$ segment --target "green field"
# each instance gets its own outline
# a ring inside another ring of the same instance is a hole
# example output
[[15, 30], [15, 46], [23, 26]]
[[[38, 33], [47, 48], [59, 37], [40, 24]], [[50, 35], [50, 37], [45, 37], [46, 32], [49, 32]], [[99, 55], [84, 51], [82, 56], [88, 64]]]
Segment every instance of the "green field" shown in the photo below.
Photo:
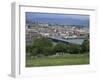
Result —
[[78, 65], [85, 64], [89, 64], [89, 54], [66, 54], [68, 55], [60, 56], [51, 56], [39, 58], [26, 58], [26, 67], [34, 67], [47, 66], [51, 66], [64, 65]]

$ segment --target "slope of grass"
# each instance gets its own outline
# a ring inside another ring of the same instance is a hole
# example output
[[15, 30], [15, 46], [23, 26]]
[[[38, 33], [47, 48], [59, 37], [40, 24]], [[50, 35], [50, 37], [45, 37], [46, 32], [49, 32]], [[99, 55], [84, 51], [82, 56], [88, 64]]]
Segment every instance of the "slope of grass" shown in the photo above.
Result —
[[59, 56], [51, 56], [39, 58], [27, 58], [26, 61], [26, 67], [34, 67], [47, 66], [51, 66], [64, 65], [78, 65], [85, 64], [89, 64], [89, 55], [87, 54], [67, 54], [69, 55]]

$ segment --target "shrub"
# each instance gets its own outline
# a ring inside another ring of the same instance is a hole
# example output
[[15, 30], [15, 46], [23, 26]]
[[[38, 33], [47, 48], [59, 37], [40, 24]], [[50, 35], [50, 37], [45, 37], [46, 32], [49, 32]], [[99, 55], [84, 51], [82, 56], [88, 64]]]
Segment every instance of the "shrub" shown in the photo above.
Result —
[[89, 40], [87, 39], [85, 40], [84, 40], [83, 44], [81, 46], [81, 52], [85, 53], [83, 52], [89, 52]]
[[81, 47], [78, 45], [70, 45], [69, 48], [69, 53], [74, 54], [79, 54], [81, 50]]

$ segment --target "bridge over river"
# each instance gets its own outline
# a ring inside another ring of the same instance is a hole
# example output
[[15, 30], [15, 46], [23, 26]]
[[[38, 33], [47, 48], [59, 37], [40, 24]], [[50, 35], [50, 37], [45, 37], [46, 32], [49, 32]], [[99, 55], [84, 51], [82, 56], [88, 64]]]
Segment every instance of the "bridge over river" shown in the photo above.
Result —
[[55, 37], [49, 36], [48, 38], [54, 41], [55, 42], [63, 42], [69, 44], [74, 44], [81, 45], [85, 39], [86, 38], [70, 38], [64, 39], [59, 37]]

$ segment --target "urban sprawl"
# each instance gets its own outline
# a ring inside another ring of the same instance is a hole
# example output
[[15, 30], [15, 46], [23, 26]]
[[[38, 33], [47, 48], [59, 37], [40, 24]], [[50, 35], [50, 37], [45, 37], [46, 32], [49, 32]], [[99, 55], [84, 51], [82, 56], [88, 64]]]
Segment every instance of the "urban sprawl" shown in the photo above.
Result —
[[27, 22], [26, 27], [26, 43], [31, 43], [34, 38], [37, 38], [42, 36], [43, 37], [52, 38], [53, 39], [64, 40], [65, 42], [65, 40], [80, 39], [84, 39], [89, 38], [89, 28], [87, 27], [85, 27], [77, 25], [72, 25], [58, 24], [54, 24], [40, 23], [36, 23], [28, 24]]

